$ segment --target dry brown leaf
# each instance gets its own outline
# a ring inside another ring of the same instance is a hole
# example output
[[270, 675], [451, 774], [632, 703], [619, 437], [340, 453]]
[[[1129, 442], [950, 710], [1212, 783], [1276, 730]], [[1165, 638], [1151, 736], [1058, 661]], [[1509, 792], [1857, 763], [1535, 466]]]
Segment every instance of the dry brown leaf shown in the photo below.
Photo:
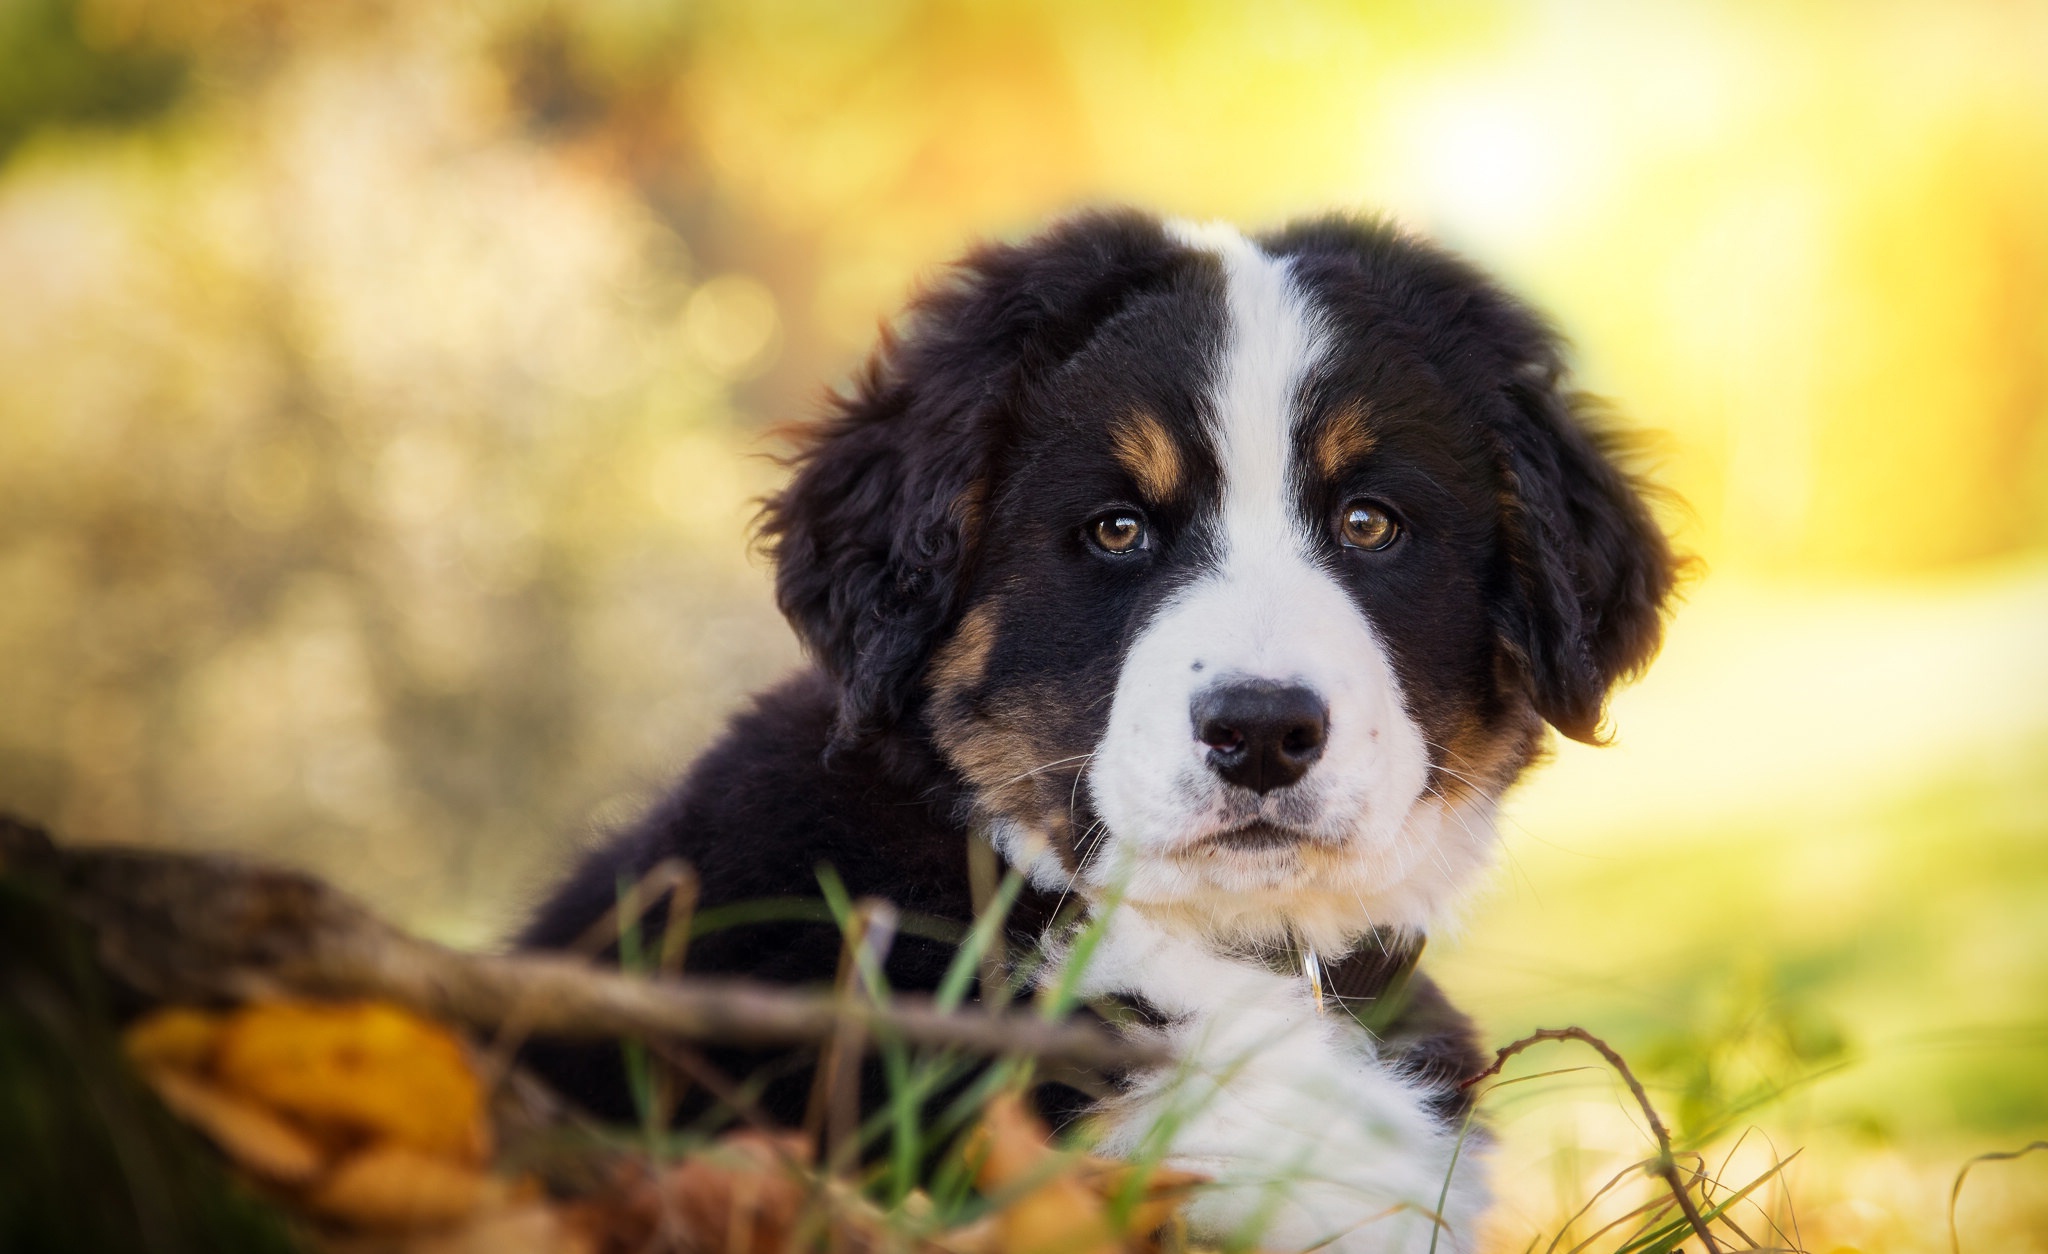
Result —
[[240, 1166], [259, 1177], [283, 1184], [302, 1184], [318, 1176], [326, 1161], [318, 1144], [264, 1109], [181, 1071], [162, 1066], [145, 1069], [144, 1076], [171, 1111], [198, 1128]]
[[[184, 1008], [161, 1011], [130, 1029], [127, 1048], [175, 1110], [200, 1127], [251, 1173], [292, 1188], [308, 1211], [361, 1232], [348, 1249], [442, 1254], [504, 1248], [560, 1254], [671, 1251], [681, 1254], [780, 1254], [817, 1221], [829, 1218], [833, 1248], [856, 1254], [898, 1244], [881, 1213], [836, 1181], [819, 1181], [811, 1170], [810, 1144], [802, 1135], [739, 1132], [665, 1170], [628, 1177], [611, 1195], [565, 1209], [519, 1195], [480, 1169], [489, 1145], [482, 1090], [460, 1039], [439, 1026], [385, 1004], [266, 1003], [221, 1016]], [[1000, 1211], [975, 1224], [933, 1235], [919, 1244], [928, 1254], [1157, 1254], [1155, 1236], [1201, 1176], [1155, 1168], [1134, 1186], [1132, 1166], [1055, 1150], [1045, 1127], [1015, 1095], [990, 1104], [976, 1142], [977, 1182], [985, 1194], [1008, 1199]]]
[[340, 1162], [331, 1173], [301, 1195], [308, 1209], [323, 1217], [367, 1228], [411, 1230], [448, 1227], [472, 1215], [493, 1194], [494, 1182], [480, 1170], [404, 1146], [387, 1143], [361, 1151]]
[[1158, 1166], [1147, 1169], [1128, 1163], [1092, 1157], [1084, 1158], [1079, 1174], [1089, 1186], [1114, 1206], [1136, 1179], [1138, 1192], [1128, 1212], [1126, 1227], [1131, 1234], [1155, 1234], [1165, 1227], [1196, 1188], [1209, 1182], [1210, 1178], [1199, 1173]]
[[445, 1028], [390, 1005], [378, 1003], [325, 1004], [281, 1002], [251, 1005], [229, 1016], [221, 1032], [214, 1064], [220, 1083], [296, 1120], [330, 1143], [383, 1142], [462, 1162], [481, 1162], [488, 1154], [489, 1138], [481, 1087], [461, 1041]]
[[627, 1183], [616, 1196], [584, 1208], [584, 1220], [606, 1251], [681, 1251], [691, 1254], [779, 1254], [788, 1247], [813, 1193], [805, 1171], [811, 1159], [809, 1143], [802, 1135], [742, 1131], [725, 1136], [716, 1146], [693, 1155], [653, 1176], [641, 1175]]
[[1079, 1175], [1083, 1160], [1061, 1154], [1049, 1145], [1049, 1132], [1016, 1095], [1005, 1094], [992, 1101], [984, 1112], [978, 1144], [977, 1184], [985, 1194], [999, 1196], [1007, 1190], [1024, 1190], [997, 1213], [998, 1245], [1007, 1254], [1119, 1254], [1130, 1247], [1112, 1223], [1106, 1198]]
[[929, 1237], [926, 1245], [942, 1254], [1001, 1254], [1002, 1229], [998, 1216], [990, 1215], [971, 1223], [939, 1232]]
[[[995, 1216], [1000, 1226], [998, 1244], [1005, 1254], [1051, 1254], [1055, 1251], [1135, 1251], [1146, 1254], [1158, 1248], [1157, 1237], [1195, 1188], [1208, 1181], [1200, 1174], [1157, 1166], [1148, 1168], [1092, 1156], [1062, 1153], [1051, 1146], [1049, 1131], [1018, 1096], [1006, 1094], [990, 1102], [971, 1153], [978, 1157], [977, 1184], [987, 1196], [1020, 1189], [1024, 1192]], [[1129, 1209], [1119, 1216], [1119, 1204], [1127, 1202]]]

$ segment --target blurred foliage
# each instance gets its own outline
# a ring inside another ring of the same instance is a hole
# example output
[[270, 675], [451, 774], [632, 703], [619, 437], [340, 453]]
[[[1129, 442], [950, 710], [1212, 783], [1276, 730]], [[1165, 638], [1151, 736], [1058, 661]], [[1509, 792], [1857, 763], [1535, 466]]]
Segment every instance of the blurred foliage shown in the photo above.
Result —
[[1707, 1145], [1757, 1110], [1774, 1102], [1789, 1088], [1844, 1060], [1847, 1047], [1843, 1027], [1819, 999], [1827, 991], [1825, 980], [1797, 981], [1797, 974], [1781, 966], [1754, 966], [1724, 973], [1720, 982], [1691, 990], [1694, 1001], [1682, 1019], [1653, 1040], [1639, 1058], [1645, 1071], [1664, 1078], [1676, 1089], [1674, 1134], [1687, 1144]]
[[746, 275], [709, 276], [630, 188], [519, 138], [520, 121], [441, 38], [358, 14], [363, 27], [299, 31], [294, 8], [253, 48], [235, 44], [215, 81], [161, 126], [89, 143], [69, 137], [18, 156], [0, 210], [0, 267], [14, 296], [0, 312], [0, 585], [0, 635], [6, 654], [0, 763], [9, 801], [84, 838], [183, 839], [305, 859], [412, 912], [451, 901], [500, 902], [609, 790], [651, 783], [676, 766], [711, 719], [794, 653], [742, 556], [748, 499], [770, 483], [771, 467], [739, 459], [728, 386], [774, 348], [773, 300]]
[[[2038, 674], [2022, 644], [2043, 577], [1981, 610], [1996, 630], [1923, 632], [1925, 591], [1815, 618], [1769, 589], [1839, 582], [1884, 589], [1984, 566], [2021, 570], [2048, 546], [2048, 14], [2041, 3], [1349, 3], [1104, 5], [980, 0], [393, 3], [389, 0], [0, 0], [0, 801], [75, 837], [246, 849], [313, 868], [445, 938], [495, 936], [578, 831], [626, 817], [797, 651], [745, 549], [751, 502], [775, 483], [773, 426], [809, 415], [919, 278], [977, 234], [1014, 234], [1073, 204], [1110, 199], [1257, 224], [1331, 207], [1382, 209], [1478, 258], [1554, 314], [1581, 347], [1588, 382], [1654, 435], [1680, 541], [1754, 595], [1722, 646], [1774, 657], [1773, 684], [1733, 685], [1749, 654], [1624, 707], [1623, 747], [1585, 778], [1581, 811], [1616, 811], [1632, 726], [1648, 756], [1630, 815], [1657, 800], [1700, 824], [1678, 862], [1585, 876], [1511, 829], [1511, 854], [1572, 909], [1503, 913], [1537, 951], [1634, 953], [1669, 999], [1655, 1012], [1500, 984], [1514, 962], [1463, 966], [1453, 985], [1507, 1034], [1576, 1006], [1630, 1049], [1657, 1055], [1694, 1128], [1839, 1055], [1905, 1103], [1840, 1104], [1833, 1126], [2002, 1132], [2048, 1117], [2034, 1068], [1929, 1047], [1887, 1072], [1884, 1025], [1974, 990], [1966, 1029], [2036, 1050], [2048, 799], [2025, 781], [2047, 758], [2048, 698], [1996, 677]], [[1954, 773], [1979, 744], [2027, 733], [2027, 768], [1989, 778]], [[1987, 640], [1998, 644], [1942, 706], [1922, 677]], [[1842, 790], [1851, 757], [1901, 806], [1879, 822]], [[1834, 728], [1835, 754], [1798, 743], [1808, 727]]]
[[83, 27], [80, 10], [69, 0], [13, 0], [0, 7], [0, 161], [28, 136], [47, 127], [81, 124], [133, 125], [169, 106], [183, 81], [184, 62], [161, 50], [107, 37], [111, 33]]
[[[1536, 1024], [1578, 1023], [1604, 1036], [1635, 1063], [1685, 1144], [1703, 1147], [1717, 1163], [1748, 1129], [1747, 1154], [1807, 1152], [1790, 1179], [1817, 1248], [1940, 1249], [1947, 1185], [1969, 1155], [2038, 1137], [2048, 1120], [2048, 913], [2039, 908], [2048, 867], [2042, 817], [2048, 814], [2048, 740], [2017, 744], [1898, 798], [1811, 798], [1739, 824], [1674, 816], [1591, 847], [1522, 842], [1516, 854], [1518, 878], [1531, 887], [1504, 888], [1438, 956], [1438, 974], [1480, 1013], [1488, 1035], [1506, 1040]], [[1508, 1212], [1532, 1228], [1570, 1214], [1597, 1182], [1641, 1153], [1640, 1133], [1603, 1072], [1575, 1071], [1509, 1090], [1495, 1110], [1503, 1134]], [[2048, 1250], [2048, 1172], [2019, 1167], [1978, 1201], [1979, 1249]], [[1577, 1064], [1577, 1059], [1538, 1055], [1517, 1061], [1521, 1076]]]
[[1595, 848], [1523, 847], [1519, 869], [1544, 885], [1540, 895], [1503, 886], [1447, 959], [1461, 984], [1484, 1003], [1497, 1035], [1513, 1036], [1527, 1015], [1581, 1021], [1656, 1073], [1685, 1104], [1681, 1116], [1695, 1134], [1707, 1131], [1760, 1090], [1806, 1082], [1847, 1058], [1859, 1065], [1814, 1083], [1814, 1118], [1912, 1140], [1963, 1128], [1989, 1136], [2012, 1136], [2048, 1124], [2048, 1074], [2037, 1065], [2048, 1040], [2048, 916], [2037, 907], [2048, 864], [2040, 817], [2048, 812], [2048, 743], [2035, 740], [1894, 799], [1811, 799], [1747, 821], [1701, 823], [1678, 817]]

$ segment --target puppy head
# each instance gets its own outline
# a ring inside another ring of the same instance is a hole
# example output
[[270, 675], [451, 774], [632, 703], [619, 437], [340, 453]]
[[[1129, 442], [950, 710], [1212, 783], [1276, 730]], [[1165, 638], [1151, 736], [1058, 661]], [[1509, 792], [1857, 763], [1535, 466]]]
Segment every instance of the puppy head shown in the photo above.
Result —
[[1544, 720], [1579, 740], [1596, 737], [1608, 689], [1654, 654], [1673, 569], [1663, 537], [1564, 380], [1558, 343], [1540, 321], [1465, 265], [1376, 223], [1323, 219], [1260, 240], [1126, 214], [1077, 218], [1026, 244], [978, 251], [926, 297], [799, 455], [794, 480], [766, 512], [783, 609], [842, 688], [839, 743], [928, 740], [962, 780], [1008, 856], [1046, 887], [1121, 888], [1133, 903], [1213, 932], [1258, 937], [1290, 931], [1333, 948], [1373, 924], [1425, 926], [1488, 859], [1494, 801], [1537, 752]]

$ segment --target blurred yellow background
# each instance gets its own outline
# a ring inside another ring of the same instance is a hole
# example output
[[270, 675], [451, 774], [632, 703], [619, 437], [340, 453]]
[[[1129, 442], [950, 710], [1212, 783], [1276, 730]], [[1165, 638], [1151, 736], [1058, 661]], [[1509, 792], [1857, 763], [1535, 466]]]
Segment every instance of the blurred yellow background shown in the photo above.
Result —
[[[427, 933], [477, 944], [499, 935], [576, 838], [628, 818], [751, 691], [797, 660], [745, 537], [751, 501], [776, 482], [767, 427], [812, 413], [917, 280], [976, 236], [1016, 234], [1073, 205], [1111, 200], [1256, 226], [1331, 207], [1383, 210], [1481, 260], [1554, 315], [1577, 344], [1583, 380], [1653, 435], [1670, 524], [1704, 566], [1651, 677], [1616, 704], [1617, 747], [1567, 750], [1511, 804], [1499, 883], [1433, 960], [1496, 1038], [1576, 1020], [1636, 1057], [1689, 1134], [1756, 1123], [1781, 1152], [1810, 1147], [1787, 1177], [1811, 1248], [1946, 1249], [1945, 1192], [1962, 1158], [2048, 1133], [2048, 6], [2041, 3], [1010, 3], [587, 0], [408, 5], [382, 0], [0, 0], [0, 802], [74, 838], [241, 850], [317, 869]], [[1601, 1076], [1578, 1072], [1501, 1094], [1503, 1249], [1557, 1224], [1642, 1145]], [[1960, 1211], [1966, 1248], [2048, 1248], [2048, 1162], [1980, 1167]]]

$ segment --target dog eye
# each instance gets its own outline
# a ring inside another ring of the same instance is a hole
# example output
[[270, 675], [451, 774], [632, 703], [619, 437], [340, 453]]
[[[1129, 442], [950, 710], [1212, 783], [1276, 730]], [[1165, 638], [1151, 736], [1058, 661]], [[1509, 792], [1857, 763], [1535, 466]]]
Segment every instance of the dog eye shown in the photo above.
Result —
[[1088, 536], [1095, 545], [1106, 553], [1121, 555], [1136, 552], [1148, 547], [1148, 531], [1143, 518], [1133, 511], [1117, 510], [1098, 516], [1088, 525]]
[[1346, 547], [1369, 551], [1385, 550], [1399, 537], [1400, 529], [1387, 510], [1376, 502], [1361, 500], [1347, 504], [1338, 520], [1337, 531], [1339, 542]]

